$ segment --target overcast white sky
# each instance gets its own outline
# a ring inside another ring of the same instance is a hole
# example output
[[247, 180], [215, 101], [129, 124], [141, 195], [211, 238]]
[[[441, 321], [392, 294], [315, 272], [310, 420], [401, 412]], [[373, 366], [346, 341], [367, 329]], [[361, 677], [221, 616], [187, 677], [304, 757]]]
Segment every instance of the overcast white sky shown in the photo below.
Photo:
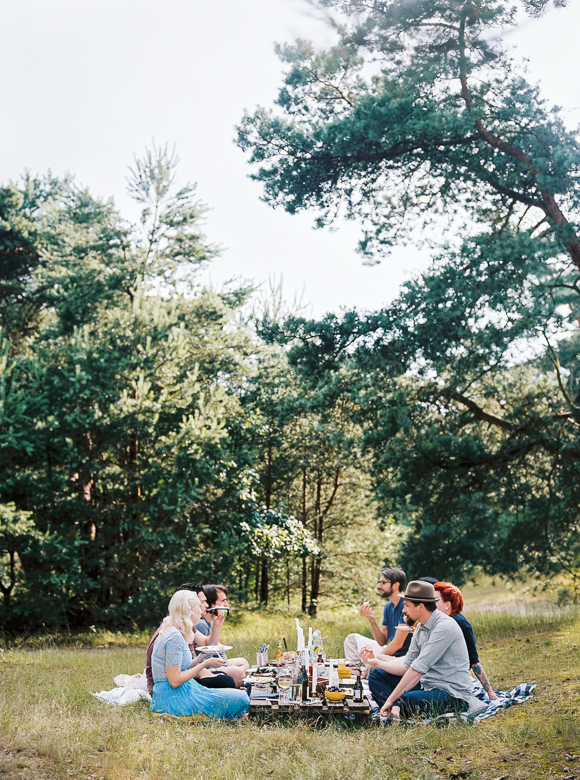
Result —
[[[364, 267], [355, 252], [359, 229], [351, 223], [334, 232], [312, 229], [312, 217], [275, 211], [259, 201], [260, 187], [249, 180], [244, 154], [233, 144], [234, 128], [245, 109], [271, 105], [281, 81], [281, 69], [272, 44], [304, 36], [323, 46], [331, 41], [329, 28], [311, 16], [304, 0], [31, 0], [0, 0], [0, 181], [17, 178], [23, 171], [71, 173], [97, 195], [114, 197], [126, 215], [130, 213], [125, 188], [126, 166], [152, 142], [175, 144], [180, 158], [179, 181], [197, 181], [199, 197], [211, 207], [206, 226], [208, 238], [224, 247], [223, 256], [213, 263], [209, 276], [217, 286], [233, 275], [258, 281], [282, 277], [287, 297], [300, 293], [316, 315], [342, 307], [377, 308], [393, 297], [400, 283], [429, 259], [416, 249], [402, 249], [378, 266]], [[564, 108], [570, 126], [580, 125], [580, 83], [577, 63], [580, 2], [571, 0], [569, 7], [527, 23], [509, 38], [528, 59], [532, 77], [541, 81], [545, 94]]]

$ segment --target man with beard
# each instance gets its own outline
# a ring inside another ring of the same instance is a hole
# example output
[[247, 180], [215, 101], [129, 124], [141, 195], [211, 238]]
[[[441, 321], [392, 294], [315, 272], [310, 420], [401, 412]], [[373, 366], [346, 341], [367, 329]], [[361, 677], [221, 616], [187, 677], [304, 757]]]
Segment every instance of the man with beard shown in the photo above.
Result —
[[[213, 629], [213, 625], [216, 618], [215, 609], [224, 608], [229, 609], [229, 605], [227, 600], [228, 592], [225, 585], [208, 584], [203, 587], [205, 602], [205, 606], [202, 619], [195, 627], [196, 631], [209, 637]], [[228, 658], [225, 653], [217, 653], [216, 656], [221, 658], [227, 662], [227, 673], [236, 679], [240, 678], [242, 681], [250, 666], [249, 662], [243, 657]]]
[[365, 602], [360, 608], [360, 613], [369, 621], [373, 639], [364, 636], [356, 633], [349, 634], [344, 641], [344, 651], [346, 663], [355, 666], [360, 666], [360, 650], [367, 647], [373, 650], [374, 654], [378, 655], [386, 644], [394, 639], [397, 625], [403, 623], [403, 609], [404, 605], [403, 594], [406, 578], [405, 572], [398, 568], [386, 568], [381, 571], [378, 582], [378, 590], [381, 596], [388, 599], [383, 612], [382, 625], [378, 625], [374, 617], [369, 603]]
[[467, 645], [460, 627], [455, 620], [436, 606], [440, 598], [432, 584], [420, 581], [412, 581], [409, 585], [404, 596], [404, 615], [417, 624], [409, 650], [403, 658], [388, 658], [381, 655], [376, 657], [371, 650], [362, 649], [361, 655], [364, 662], [373, 667], [369, 676], [369, 687], [375, 701], [381, 706], [380, 715], [398, 720], [401, 716], [407, 718], [418, 713], [426, 713], [432, 717], [451, 711], [475, 714], [488, 707], [471, 693], [472, 686]]

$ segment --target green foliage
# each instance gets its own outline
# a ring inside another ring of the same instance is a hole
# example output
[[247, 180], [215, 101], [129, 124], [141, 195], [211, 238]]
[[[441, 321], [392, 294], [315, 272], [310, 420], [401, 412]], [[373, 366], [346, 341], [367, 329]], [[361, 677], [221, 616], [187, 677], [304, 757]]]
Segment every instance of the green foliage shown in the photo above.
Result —
[[[205, 245], [198, 225], [203, 209], [193, 199], [193, 187], [172, 191], [175, 160], [163, 150], [137, 163], [130, 186], [145, 205], [142, 236], [119, 219], [112, 203], [99, 201], [67, 180], [51, 186], [27, 179], [21, 192], [13, 185], [4, 192], [15, 212], [5, 231], [15, 236], [22, 221], [29, 220], [35, 260], [19, 271], [22, 296], [36, 309], [35, 331], [15, 334], [8, 310], [4, 324], [14, 337], [4, 341], [0, 380], [0, 435], [2, 500], [13, 502], [33, 519], [36, 535], [27, 548], [15, 550], [20, 579], [5, 617], [11, 627], [102, 620], [111, 623], [146, 620], [161, 596], [206, 556], [204, 547], [219, 536], [219, 497], [205, 507], [209, 486], [216, 490], [227, 456], [227, 423], [240, 404], [227, 385], [238, 380], [239, 368], [231, 346], [250, 342], [235, 323], [235, 306], [227, 296], [192, 288], [192, 271], [215, 253]], [[30, 215], [27, 210], [29, 201], [37, 204]]]
[[[461, 583], [477, 569], [514, 576], [526, 570], [547, 578], [564, 573], [574, 587], [580, 562], [578, 495], [580, 451], [578, 182], [580, 143], [511, 60], [498, 35], [514, 19], [514, 9], [497, 2], [325, 0], [325, 7], [338, 9], [338, 44], [324, 53], [304, 41], [278, 49], [288, 69], [275, 109], [246, 116], [239, 130], [239, 144], [250, 153], [267, 200], [292, 212], [312, 208], [322, 226], [342, 214], [362, 222], [361, 253], [372, 263], [396, 243], [439, 244], [430, 270], [407, 284], [391, 305], [376, 313], [345, 312], [314, 322], [272, 300], [248, 314], [249, 287], [217, 291], [200, 287], [196, 273], [218, 253], [200, 231], [204, 208], [191, 185], [177, 187], [175, 152], [157, 147], [135, 161], [128, 178], [129, 191], [142, 208], [138, 225], [123, 221], [111, 201], [100, 201], [69, 179], [31, 178], [0, 188], [0, 547], [2, 604], [0, 624], [11, 630], [100, 623], [113, 627], [157, 622], [175, 585], [186, 580], [226, 581], [240, 600], [270, 604], [300, 596], [302, 610], [316, 615], [321, 598], [338, 605], [366, 596], [380, 565], [401, 563], [412, 577], [431, 573]], [[447, 219], [447, 235], [424, 226]], [[544, 1], [526, 4], [533, 15], [547, 9]]]
[[[351, 378], [347, 398], [373, 464], [374, 483], [383, 513], [409, 529], [400, 562], [414, 574], [431, 573], [460, 582], [478, 567], [515, 576], [524, 567], [548, 577], [563, 571], [573, 576], [580, 564], [580, 533], [577, 490], [580, 455], [580, 390], [577, 359], [578, 347], [580, 243], [578, 236], [580, 144], [508, 55], [500, 32], [513, 23], [515, 9], [493, 0], [476, 3], [433, 0], [374, 2], [326, 0], [321, 4], [342, 14], [335, 22], [340, 41], [328, 52], [318, 52], [304, 40], [278, 50], [288, 69], [275, 108], [245, 116], [239, 130], [239, 145], [248, 152], [267, 201], [291, 211], [316, 210], [321, 227], [341, 215], [359, 220], [365, 232], [359, 250], [372, 263], [397, 243], [440, 244], [431, 269], [405, 286], [393, 304], [374, 314], [327, 315], [318, 323], [295, 316], [269, 326], [268, 338], [278, 344], [290, 343], [289, 361], [313, 387], [327, 386], [343, 374]], [[530, 14], [542, 13], [548, 3], [526, 3]], [[445, 216], [448, 229], [424, 229], [430, 223], [440, 226]]]
[[[238, 470], [245, 463], [249, 471], [241, 472], [245, 481], [240, 484], [240, 496], [254, 514], [254, 525], [262, 526], [262, 517], [295, 519], [308, 534], [288, 541], [292, 548], [300, 544], [301, 569], [296, 571], [285, 555], [267, 556], [272, 532], [282, 544], [277, 520], [271, 530], [259, 528], [263, 550], [258, 559], [246, 560], [240, 570], [241, 590], [247, 600], [252, 585], [255, 597], [266, 603], [282, 591], [288, 602], [295, 587], [301, 591], [303, 609], [315, 614], [319, 598], [352, 602], [353, 594], [373, 581], [383, 561], [383, 551], [377, 541], [387, 537], [379, 528], [369, 480], [369, 461], [361, 454], [362, 429], [353, 422], [347, 392], [349, 378], [346, 374], [338, 378], [329, 376], [316, 388], [289, 364], [285, 352], [274, 346], [262, 348], [261, 359], [242, 399], [249, 418], [235, 436], [248, 442], [244, 461], [235, 454]], [[254, 316], [258, 332], [265, 338], [279, 318], [274, 305], [268, 304]], [[374, 544], [366, 545], [367, 536], [374, 537]], [[253, 521], [246, 519], [251, 529]]]
[[535, 226], [543, 212], [552, 243], [573, 247], [577, 265], [580, 261], [574, 232], [562, 213], [579, 208], [577, 190], [580, 150], [576, 136], [566, 130], [556, 111], [549, 110], [535, 88], [524, 80], [492, 33], [512, 21], [512, 12], [499, 3], [404, 2], [399, 0], [388, 3], [326, 3], [357, 15], [357, 27], [342, 26], [340, 43], [326, 54], [317, 53], [306, 41], [279, 50], [289, 69], [277, 102], [283, 113], [262, 109], [244, 118], [239, 130], [239, 143], [258, 167], [254, 177], [263, 183], [266, 200], [293, 213], [305, 209], [319, 210], [318, 225], [330, 223], [340, 212], [366, 226], [360, 250], [370, 260], [396, 243], [413, 240], [416, 229], [445, 215], [463, 221], [516, 225], [526, 211], [525, 227]]
[[264, 556], [271, 559], [277, 559], [285, 555], [297, 555], [304, 557], [310, 554], [316, 555], [320, 552], [318, 547], [311, 536], [300, 521], [293, 517], [285, 514], [279, 510], [269, 510], [262, 507], [253, 512], [249, 521], [242, 521], [241, 528], [245, 531], [248, 545], [251, 553], [257, 556]]
[[[264, 327], [241, 311], [251, 289], [229, 289], [221, 293], [197, 286], [196, 272], [217, 253], [205, 240], [198, 225], [205, 210], [195, 199], [193, 186], [176, 188], [176, 157], [166, 149], [155, 149], [133, 165], [128, 189], [142, 206], [140, 227], [123, 222], [110, 201], [102, 203], [70, 181], [26, 179], [21, 188], [12, 185], [0, 191], [6, 248], [12, 239], [16, 256], [28, 253], [14, 273], [6, 269], [6, 285], [13, 277], [19, 285], [17, 294], [7, 293], [0, 313], [6, 335], [0, 338], [0, 499], [27, 518], [27, 532], [17, 544], [2, 550], [4, 605], [0, 621], [9, 630], [100, 623], [112, 626], [153, 622], [165, 611], [168, 594], [184, 580], [225, 581], [246, 600], [251, 599], [250, 576], [256, 584], [255, 595], [263, 601], [300, 587], [314, 605], [323, 575], [322, 559], [337, 559], [328, 533], [349, 501], [342, 484], [343, 467], [354, 473], [356, 433], [342, 407], [342, 391], [330, 385], [324, 392], [309, 395], [299, 374], [290, 367], [281, 349], [265, 345], [256, 331]], [[368, 487], [352, 493], [350, 506], [362, 507], [373, 524]], [[374, 569], [381, 557], [372, 556]]]

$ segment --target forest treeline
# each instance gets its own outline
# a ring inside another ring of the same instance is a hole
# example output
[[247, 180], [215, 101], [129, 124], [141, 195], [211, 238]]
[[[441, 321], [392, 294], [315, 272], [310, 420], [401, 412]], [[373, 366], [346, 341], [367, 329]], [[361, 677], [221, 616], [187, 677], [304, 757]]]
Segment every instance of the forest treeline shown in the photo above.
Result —
[[[221, 291], [202, 287], [198, 274], [217, 254], [200, 230], [203, 210], [193, 187], [176, 185], [176, 160], [165, 148], [150, 151], [130, 170], [129, 190], [142, 209], [139, 224], [125, 222], [110, 201], [100, 201], [70, 179], [28, 177], [0, 188], [0, 578], [2, 626], [13, 631], [66, 625], [154, 623], [174, 586], [185, 580], [225, 581], [241, 601], [266, 604], [295, 599], [313, 615], [321, 598], [338, 605], [370, 594], [380, 564], [400, 564], [413, 576], [431, 575], [461, 583], [476, 571], [513, 576], [523, 572], [547, 578], [563, 573], [574, 585], [580, 573], [580, 343], [579, 142], [504, 49], [500, 32], [513, 24], [514, 10], [498, 2], [323, 0], [340, 40], [325, 53], [302, 41], [279, 49], [287, 71], [275, 107], [244, 116], [237, 136], [271, 205], [315, 214], [320, 227], [344, 213], [364, 226], [360, 252], [370, 262], [388, 254], [393, 244], [411, 242], [434, 258], [430, 269], [404, 286], [396, 300], [378, 312], [343, 312], [312, 321], [287, 308], [276, 294], [260, 301], [252, 288], [233, 284]], [[548, 2], [523, 3], [532, 15], [546, 11]]]
[[[101, 202], [69, 180], [27, 178], [0, 190], [2, 286], [2, 347], [0, 411], [1, 482], [0, 533], [4, 624], [10, 628], [95, 623], [122, 625], [155, 621], [174, 587], [185, 580], [225, 581], [243, 601], [280, 602], [299, 592], [303, 607], [315, 613], [323, 579], [329, 598], [339, 604], [375, 571], [389, 550], [389, 536], [372, 501], [372, 489], [360, 424], [353, 417], [346, 379], [314, 386], [290, 366], [285, 349], [267, 344], [258, 332], [258, 317], [252, 289], [232, 286], [222, 293], [199, 286], [195, 276], [216, 254], [199, 231], [203, 210], [192, 187], [175, 187], [176, 159], [164, 148], [137, 160], [130, 177], [130, 191], [143, 209], [138, 227], [123, 221], [110, 202]], [[270, 317], [281, 303], [275, 293], [260, 309]]]

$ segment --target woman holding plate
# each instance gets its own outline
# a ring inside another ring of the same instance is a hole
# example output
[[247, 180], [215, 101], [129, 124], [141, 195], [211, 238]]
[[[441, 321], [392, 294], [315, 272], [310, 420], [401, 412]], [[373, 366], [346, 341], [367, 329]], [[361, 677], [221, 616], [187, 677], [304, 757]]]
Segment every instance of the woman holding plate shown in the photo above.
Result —
[[174, 594], [169, 604], [169, 614], [163, 621], [152, 652], [151, 663], [154, 683], [151, 707], [153, 712], [182, 716], [201, 714], [214, 718], [230, 719], [243, 716], [249, 711], [249, 698], [245, 692], [237, 689], [206, 689], [195, 679], [207, 665], [217, 665], [215, 657], [193, 662], [189, 645], [193, 640], [193, 628], [201, 617], [201, 605], [197, 595], [190, 591], [180, 590]]
[[[223, 688], [227, 687], [236, 688], [242, 687], [248, 665], [239, 669], [228, 660], [227, 667], [222, 668], [223, 664], [205, 664], [201, 672], [196, 678], [201, 685], [208, 688]], [[195, 628], [192, 642], [189, 646], [194, 658], [200, 654], [202, 646], [211, 645], [218, 645], [221, 629], [225, 620], [225, 615], [216, 615], [210, 628], [209, 636]], [[154, 682], [151, 667], [151, 660], [153, 649], [160, 630], [161, 625], [152, 636], [147, 650], [145, 671], [147, 679], [148, 690], [152, 693]], [[206, 612], [207, 604], [207, 599], [202, 585], [194, 582], [189, 582], [179, 586], [178, 590], [192, 591], [197, 594], [201, 607], [202, 619]], [[204, 660], [209, 656], [202, 653], [200, 661]], [[215, 655], [212, 651], [209, 655]], [[223, 659], [227, 660], [224, 654]], [[203, 623], [203, 618], [199, 625]]]

